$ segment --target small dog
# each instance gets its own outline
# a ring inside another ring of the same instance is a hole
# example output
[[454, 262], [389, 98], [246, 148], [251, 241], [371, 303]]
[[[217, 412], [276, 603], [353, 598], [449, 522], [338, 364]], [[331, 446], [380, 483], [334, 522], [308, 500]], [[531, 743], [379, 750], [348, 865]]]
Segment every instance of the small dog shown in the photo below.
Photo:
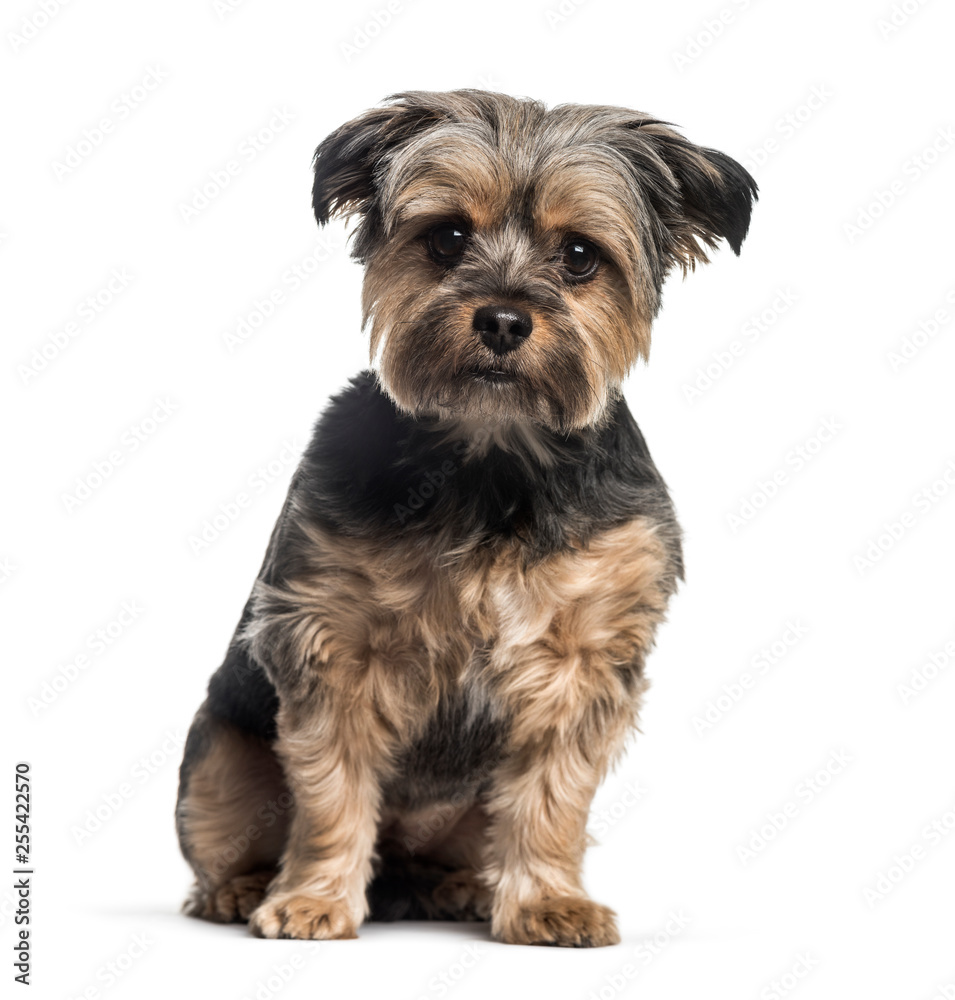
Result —
[[363, 302], [374, 368], [359, 375], [325, 410], [296, 473], [245, 612], [188, 735], [176, 818], [181, 847], [197, 878], [185, 912], [219, 921], [246, 921], [259, 936], [308, 939], [351, 938], [364, 919], [489, 919], [492, 937], [503, 942], [587, 947], [617, 943], [615, 913], [587, 898], [581, 880], [589, 804], [634, 726], [644, 689], [645, 658], [682, 572], [680, 533], [668, 493], [620, 391], [627, 370], [646, 354], [665, 276], [674, 266], [689, 271], [723, 238], [739, 254], [757, 187], [737, 161], [687, 141], [662, 120], [618, 107], [543, 104], [475, 90], [402, 93], [334, 131], [315, 153], [313, 207], [320, 225], [335, 215], [358, 216], [352, 254], [366, 266]]

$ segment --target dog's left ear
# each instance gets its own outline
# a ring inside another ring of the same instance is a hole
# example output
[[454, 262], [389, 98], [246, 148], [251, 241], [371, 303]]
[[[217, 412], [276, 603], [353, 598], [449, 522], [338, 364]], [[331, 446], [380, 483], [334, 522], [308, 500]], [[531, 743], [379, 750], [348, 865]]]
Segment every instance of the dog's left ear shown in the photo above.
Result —
[[440, 120], [440, 114], [433, 104], [422, 99], [427, 95], [409, 94], [394, 95], [386, 106], [372, 109], [341, 126], [321, 142], [315, 152], [313, 161], [314, 179], [312, 195], [313, 208], [318, 224], [323, 225], [336, 215], [366, 215], [375, 203], [377, 174], [388, 154], [428, 126]]
[[[695, 145], [656, 119], [634, 122], [633, 133], [642, 140], [640, 180], [666, 231], [661, 249], [670, 264], [678, 264], [685, 271], [707, 261], [706, 250], [714, 247], [724, 238], [738, 256], [749, 227], [752, 209], [758, 190], [755, 180], [737, 161], [719, 151]], [[658, 157], [666, 167], [662, 173], [653, 171], [651, 162]]]

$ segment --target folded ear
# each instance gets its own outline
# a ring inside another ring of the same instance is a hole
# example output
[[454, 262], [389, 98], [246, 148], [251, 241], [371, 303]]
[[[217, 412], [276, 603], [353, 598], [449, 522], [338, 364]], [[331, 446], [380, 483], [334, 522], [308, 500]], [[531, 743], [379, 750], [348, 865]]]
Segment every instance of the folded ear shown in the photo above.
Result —
[[706, 250], [714, 247], [724, 238], [738, 256], [749, 227], [752, 207], [758, 196], [756, 182], [739, 163], [721, 152], [693, 144], [656, 119], [634, 122], [635, 132], [649, 145], [650, 160], [658, 158], [665, 167], [664, 176], [653, 177], [652, 172], [641, 172], [650, 199], [660, 218], [666, 233], [662, 250], [671, 263], [680, 265], [685, 271], [707, 261]]
[[314, 179], [312, 195], [314, 213], [319, 224], [323, 225], [336, 215], [365, 214], [374, 203], [376, 188], [376, 174], [389, 153], [406, 142], [426, 126], [438, 120], [435, 109], [412, 99], [413, 95], [394, 95], [386, 106], [372, 109], [338, 128], [319, 144], [313, 158]]

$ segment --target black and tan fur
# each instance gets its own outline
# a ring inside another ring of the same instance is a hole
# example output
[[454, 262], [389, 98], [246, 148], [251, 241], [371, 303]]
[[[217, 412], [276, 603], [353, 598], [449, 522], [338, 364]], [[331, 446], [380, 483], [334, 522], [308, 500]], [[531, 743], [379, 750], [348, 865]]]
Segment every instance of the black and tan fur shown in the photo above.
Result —
[[[619, 389], [634, 361], [645, 356], [664, 278], [675, 265], [688, 271], [723, 237], [737, 253], [748, 226], [755, 184], [737, 162], [693, 145], [657, 119], [621, 108], [542, 104], [478, 91], [404, 94], [339, 128], [315, 152], [314, 211], [321, 224], [337, 213], [358, 216], [353, 253], [366, 265], [364, 306], [374, 365], [329, 404], [300, 463], [241, 623], [192, 727], [183, 763], [177, 817], [181, 846], [197, 877], [187, 911], [213, 920], [246, 920], [261, 937], [352, 938], [365, 918], [490, 919], [493, 937], [511, 943], [597, 946], [619, 940], [612, 911], [588, 899], [580, 878], [590, 798], [633, 730], [645, 685], [644, 661], [682, 571], [680, 535], [667, 491]], [[518, 347], [499, 353], [476, 330], [475, 312], [484, 305], [519, 310], [531, 326]], [[600, 264], [585, 281], [572, 280], [562, 262], [575, 239], [595, 246]], [[428, 250], [435, 227], [451, 223], [463, 234], [464, 250], [451, 262]]]

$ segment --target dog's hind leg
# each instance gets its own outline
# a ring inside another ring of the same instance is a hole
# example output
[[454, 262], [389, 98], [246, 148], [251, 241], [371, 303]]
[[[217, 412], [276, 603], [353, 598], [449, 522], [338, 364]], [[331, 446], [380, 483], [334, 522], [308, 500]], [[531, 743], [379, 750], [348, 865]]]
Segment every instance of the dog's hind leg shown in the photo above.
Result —
[[187, 914], [221, 922], [245, 921], [261, 901], [276, 871], [286, 839], [293, 804], [279, 763], [268, 742], [216, 716], [204, 705], [199, 711], [190, 730], [180, 774], [180, 786], [176, 814], [180, 846], [196, 875], [196, 883], [183, 908]]

